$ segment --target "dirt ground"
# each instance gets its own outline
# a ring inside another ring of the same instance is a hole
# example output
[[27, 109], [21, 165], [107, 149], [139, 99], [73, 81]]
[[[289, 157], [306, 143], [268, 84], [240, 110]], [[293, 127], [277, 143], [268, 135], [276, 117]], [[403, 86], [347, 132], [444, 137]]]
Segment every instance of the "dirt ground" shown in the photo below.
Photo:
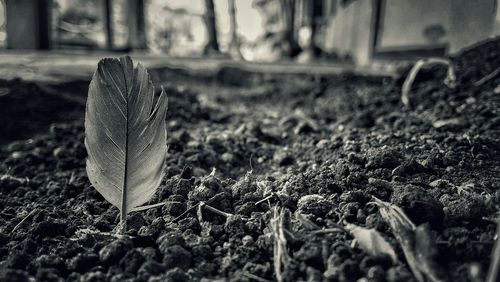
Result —
[[[415, 281], [400, 244], [372, 201], [373, 196], [401, 207], [415, 225], [428, 224], [436, 244], [431, 259], [441, 271], [443, 281], [483, 281], [490, 262], [496, 227], [493, 218], [500, 204], [500, 75], [484, 78], [500, 67], [500, 41], [492, 40], [451, 58], [457, 74], [457, 85], [453, 90], [442, 84], [446, 69], [436, 66], [422, 71], [413, 87], [410, 107], [404, 108], [400, 100], [400, 91], [405, 73], [398, 79], [347, 74], [331, 76], [320, 75], [266, 74], [225, 67], [214, 76], [194, 76], [171, 69], [157, 69], [152, 74], [155, 84], [167, 86], [169, 96], [168, 129], [169, 150], [167, 176], [151, 202], [171, 201], [162, 207], [129, 215], [127, 236], [117, 237], [111, 233], [118, 222], [118, 212], [91, 187], [85, 172], [83, 105], [77, 101], [58, 100], [45, 89], [19, 81], [3, 81], [1, 90], [12, 94], [1, 96], [2, 118], [8, 120], [12, 137], [6, 138], [0, 154], [0, 280], [7, 281], [124, 281], [226, 281], [273, 281], [277, 278], [274, 266], [274, 229], [271, 224], [274, 206], [290, 212], [286, 225], [286, 262], [280, 274], [285, 281]], [[323, 229], [329, 230], [348, 223], [377, 229], [396, 251], [397, 261], [363, 251], [348, 232], [316, 232]], [[16, 123], [16, 114], [25, 116], [21, 94], [31, 93], [36, 112], [49, 108], [47, 120], [36, 119], [31, 131]], [[59, 91], [69, 88], [85, 93], [86, 81], [58, 87]], [[37, 128], [48, 128], [45, 132], [32, 136]], [[17, 136], [26, 140], [7, 143]]]

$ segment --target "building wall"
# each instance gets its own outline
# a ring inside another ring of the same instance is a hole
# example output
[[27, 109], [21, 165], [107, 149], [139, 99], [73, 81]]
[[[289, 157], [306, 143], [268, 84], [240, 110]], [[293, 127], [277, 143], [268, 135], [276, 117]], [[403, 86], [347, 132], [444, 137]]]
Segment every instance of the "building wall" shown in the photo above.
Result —
[[497, 35], [494, 31], [495, 21], [497, 10], [497, 0], [452, 0], [450, 19], [450, 29], [449, 52], [452, 53], [456, 52], [463, 48], [490, 37]]
[[[374, 20], [376, 2], [381, 1], [382, 7], [377, 39], [376, 50], [394, 49], [401, 50], [437, 45], [446, 45], [448, 53], [453, 53], [484, 39], [500, 34], [500, 9], [496, 0], [359, 0], [350, 1], [344, 5], [341, 0], [332, 0], [336, 6], [336, 11], [329, 20], [327, 29], [325, 46], [327, 50], [335, 52], [342, 56], [350, 55], [357, 64], [366, 64], [370, 62], [372, 54], [373, 35], [376, 29], [372, 27]], [[430, 35], [425, 31], [438, 25], [442, 32], [434, 30], [434, 35]]]
[[29, 0], [6, 0], [7, 22], [6, 26], [7, 34], [7, 47], [13, 49], [35, 49], [39, 47], [38, 40], [39, 33], [38, 26], [38, 6], [36, 2]]
[[[409, 45], [414, 46], [426, 46], [445, 42], [449, 40], [450, 22], [450, 12], [451, 0], [383, 0], [379, 32], [379, 38], [377, 46], [380, 48], [396, 48]], [[435, 40], [433, 40], [427, 36], [425, 30], [433, 26], [439, 26], [443, 28], [444, 34]]]

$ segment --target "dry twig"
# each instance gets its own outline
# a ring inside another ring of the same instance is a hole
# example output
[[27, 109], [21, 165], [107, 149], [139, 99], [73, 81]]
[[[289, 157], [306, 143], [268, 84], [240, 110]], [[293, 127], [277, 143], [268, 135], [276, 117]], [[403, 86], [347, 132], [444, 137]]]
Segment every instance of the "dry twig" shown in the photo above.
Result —
[[401, 100], [405, 107], [410, 107], [410, 99], [409, 97], [413, 83], [420, 69], [426, 66], [434, 64], [442, 64], [448, 66], [447, 75], [443, 83], [450, 88], [455, 88], [456, 75], [450, 60], [442, 58], [428, 58], [422, 59], [417, 61], [412, 68], [409, 73], [404, 82], [402, 87]]
[[489, 282], [495, 282], [499, 280], [500, 278], [500, 219], [498, 219], [497, 222], [496, 236], [495, 244], [492, 251], [492, 256], [486, 281]]
[[15, 232], [27, 219], [31, 217], [36, 213], [38, 212], [38, 209], [33, 209], [30, 213], [23, 218], [12, 230], [12, 232]]
[[273, 255], [274, 265], [274, 269], [277, 281], [280, 282], [284, 281], [283, 273], [287, 268], [291, 260], [288, 254], [287, 245], [286, 232], [285, 227], [286, 223], [289, 219], [289, 211], [285, 209], [277, 207], [274, 207], [273, 212], [273, 217], [271, 220], [271, 224], [274, 238]]

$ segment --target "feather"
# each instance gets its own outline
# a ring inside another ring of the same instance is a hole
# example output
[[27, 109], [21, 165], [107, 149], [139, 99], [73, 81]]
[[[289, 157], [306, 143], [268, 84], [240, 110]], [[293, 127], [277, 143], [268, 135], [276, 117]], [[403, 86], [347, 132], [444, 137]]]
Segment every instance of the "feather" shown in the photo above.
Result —
[[85, 124], [85, 144], [88, 155], [86, 163], [87, 174], [93, 186], [107, 201], [120, 209], [121, 221], [124, 225], [126, 215], [136, 207], [148, 202], [158, 187], [164, 176], [164, 168], [167, 151], [166, 138], [166, 124], [167, 98], [163, 89], [156, 103], [154, 101], [154, 88], [147, 70], [139, 63], [135, 69], [131, 58], [127, 56], [119, 59], [104, 58], [99, 62], [89, 87], [86, 109]]

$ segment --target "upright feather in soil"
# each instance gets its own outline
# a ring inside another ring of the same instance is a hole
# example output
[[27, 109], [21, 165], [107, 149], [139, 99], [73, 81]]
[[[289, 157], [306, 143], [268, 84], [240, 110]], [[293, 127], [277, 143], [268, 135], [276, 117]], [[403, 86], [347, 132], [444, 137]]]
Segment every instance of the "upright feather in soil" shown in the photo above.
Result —
[[167, 98], [163, 88], [159, 99], [154, 103], [154, 88], [147, 71], [140, 63], [135, 69], [131, 58], [127, 56], [119, 59], [106, 58], [101, 60], [89, 86], [86, 110], [85, 125], [85, 144], [88, 155], [86, 166], [87, 173], [91, 183], [104, 198], [120, 210], [122, 231], [125, 231], [126, 215], [136, 207], [148, 202], [158, 187], [164, 176], [164, 168], [167, 151], [166, 138], [166, 124]]

